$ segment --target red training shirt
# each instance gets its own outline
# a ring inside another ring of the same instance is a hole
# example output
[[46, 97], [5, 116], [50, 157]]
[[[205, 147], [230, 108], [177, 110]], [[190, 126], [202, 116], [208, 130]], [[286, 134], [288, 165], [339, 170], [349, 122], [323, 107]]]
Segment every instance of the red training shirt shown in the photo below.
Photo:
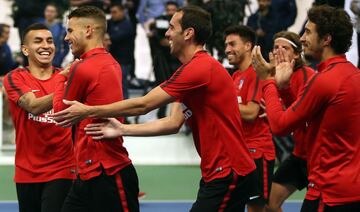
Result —
[[[242, 124], [243, 126], [246, 143], [253, 158], [256, 159], [263, 157], [267, 160], [275, 160], [275, 148], [272, 139], [272, 135], [269, 126], [264, 118], [260, 118], [257, 116], [256, 120], [250, 121], [243, 120]], [[242, 71], [238, 71], [234, 72], [233, 77], [235, 87], [239, 104], [247, 105], [249, 102], [253, 102], [259, 105], [262, 97], [262, 90], [260, 86], [259, 79], [256, 74], [252, 66], [249, 66], [246, 70]]]
[[243, 134], [242, 126], [235, 91], [231, 77], [219, 62], [214, 59], [205, 51], [199, 51], [194, 56], [189, 63], [183, 65], [175, 72], [171, 78], [160, 85], [163, 90], [181, 102], [185, 108], [184, 115], [193, 132], [193, 136], [196, 148], [201, 158], [201, 164], [202, 176], [205, 182], [224, 177], [230, 174], [232, 170], [239, 175], [244, 176], [251, 172], [255, 169], [255, 165], [248, 151]]
[[288, 132], [298, 127], [307, 122], [308, 126], [306, 135], [308, 155], [309, 184], [306, 199], [313, 200], [321, 198], [325, 204], [332, 206], [337, 205], [360, 201], [360, 132], [359, 128], [360, 124], [360, 100], [359, 96], [360, 90], [360, 71], [346, 59], [345, 55], [341, 55], [329, 59], [319, 64], [318, 69], [319, 73], [315, 74], [308, 82], [297, 100], [284, 112], [278, 98], [276, 87], [274, 80], [266, 80], [263, 84], [263, 88], [268, 116], [272, 130], [279, 132]]
[[[278, 89], [281, 98], [287, 109], [294, 102], [304, 88], [305, 85], [309, 78], [310, 78], [316, 73], [313, 69], [307, 66], [302, 66], [294, 71], [290, 79], [289, 87], [284, 89]], [[306, 125], [305, 123], [300, 127], [293, 131], [293, 137], [295, 141], [293, 153], [296, 156], [306, 161], [306, 142], [304, 137], [306, 133]]]
[[[62, 100], [76, 100], [87, 105], [100, 105], [109, 104], [123, 99], [121, 82], [122, 80], [120, 65], [115, 60], [104, 48], [95, 48], [83, 54], [80, 61], [72, 65], [68, 78], [61, 75], [57, 75], [57, 82], [54, 97], [54, 112], [61, 111], [69, 106], [63, 104]], [[99, 122], [100, 119], [86, 118], [76, 125], [74, 146], [75, 144], [75, 155], [77, 168], [79, 175], [82, 180], [88, 180], [101, 174], [103, 167], [107, 175], [112, 175], [131, 163], [126, 150], [123, 146], [123, 141], [122, 137], [114, 139], [95, 141], [89, 136], [87, 136], [84, 130], [85, 126], [90, 123]]]
[[31, 183], [46, 182], [57, 179], [75, 179], [75, 169], [72, 140], [71, 139], [71, 130], [57, 127], [54, 120], [48, 115], [53, 114], [53, 109], [40, 115], [34, 115], [26, 111], [17, 104], [20, 97], [29, 92], [33, 92], [37, 98], [53, 93], [55, 88], [55, 76], [58, 75], [59, 69], [54, 69], [54, 72], [50, 78], [46, 80], [41, 80], [36, 78], [25, 68], [17, 68], [6, 75], [4, 79], [4, 86], [8, 96], [8, 101], [12, 119], [16, 130], [15, 178], [14, 179], [16, 183]]

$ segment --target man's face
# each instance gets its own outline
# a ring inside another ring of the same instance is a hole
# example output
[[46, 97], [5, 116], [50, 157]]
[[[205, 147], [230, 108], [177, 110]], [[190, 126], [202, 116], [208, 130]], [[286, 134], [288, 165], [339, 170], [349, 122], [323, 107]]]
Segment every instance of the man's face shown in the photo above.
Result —
[[280, 39], [275, 39], [273, 49], [273, 54], [276, 55], [281, 48], [285, 50], [286, 57], [287, 56], [288, 56], [290, 60], [296, 59], [299, 58], [300, 55], [296, 53], [295, 54], [294, 48], [290, 43], [284, 40]]
[[87, 29], [83, 19], [74, 17], [70, 19], [69, 18], [68, 24], [67, 33], [65, 37], [65, 41], [69, 43], [72, 54], [76, 57], [80, 57], [84, 52], [85, 54], [86, 42], [86, 33]]
[[238, 66], [241, 62], [242, 63], [245, 57], [245, 53], [251, 50], [251, 44], [248, 42], [244, 42], [239, 35], [235, 34], [231, 34], [227, 36], [226, 35], [225, 44], [225, 52], [228, 60], [231, 65], [234, 65]]
[[169, 41], [170, 47], [170, 53], [175, 56], [179, 56], [181, 52], [184, 45], [185, 45], [184, 32], [180, 24], [180, 20], [181, 20], [183, 15], [182, 12], [176, 12], [173, 16], [170, 21], [169, 28], [165, 34], [166, 37]]
[[176, 13], [177, 9], [178, 9], [176, 5], [175, 5], [170, 4], [166, 6], [166, 13], [168, 16], [172, 16]]
[[3, 29], [3, 31], [0, 37], [1, 37], [1, 39], [5, 44], [8, 40], [10, 35], [10, 27], [4, 26]]
[[24, 44], [22, 46], [22, 52], [23, 52], [25, 56], [27, 56], [30, 64], [37, 64], [40, 66], [51, 66], [52, 64], [53, 59], [55, 50], [55, 46], [53, 42], [53, 38], [51, 32], [48, 30], [42, 29], [44, 30], [33, 30], [29, 32], [28, 33], [25, 38]]
[[303, 46], [305, 56], [310, 57], [316, 59], [321, 59], [321, 56], [323, 49], [321, 45], [321, 42], [319, 38], [318, 34], [316, 30], [316, 24], [312, 23], [313, 22], [308, 21], [305, 26], [305, 31], [303, 35], [301, 36], [300, 40]]
[[110, 8], [111, 19], [114, 21], [119, 21], [125, 18], [125, 14], [124, 10], [119, 8], [120, 7], [114, 6]]
[[56, 19], [58, 14], [57, 11], [57, 10], [54, 6], [50, 5], [49, 5], [45, 8], [44, 15], [45, 19], [48, 21], [52, 21]]
[[260, 11], [264, 10], [270, 7], [271, 3], [271, 0], [258, 0], [259, 8]]

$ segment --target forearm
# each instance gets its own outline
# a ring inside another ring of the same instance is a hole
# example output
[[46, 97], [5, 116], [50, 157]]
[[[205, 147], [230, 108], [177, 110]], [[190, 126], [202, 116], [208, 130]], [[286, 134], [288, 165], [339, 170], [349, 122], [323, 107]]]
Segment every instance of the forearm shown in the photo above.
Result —
[[111, 104], [98, 106], [93, 106], [87, 107], [86, 115], [97, 118], [121, 117], [143, 115], [154, 109], [171, 102], [175, 99], [166, 93], [158, 86], [152, 90], [146, 95], [142, 97], [139, 97], [125, 100], [116, 102]]
[[156, 136], [163, 135], [176, 134], [179, 130], [182, 124], [175, 124], [171, 119], [171, 117], [166, 117], [161, 119], [141, 124], [137, 124], [123, 125], [123, 128], [124, 136]]
[[31, 98], [20, 98], [18, 104], [28, 112], [32, 113], [30, 114], [38, 115], [46, 112], [52, 109], [52, 106], [53, 94], [50, 94], [45, 96], [37, 98], [36, 97], [29, 99]]
[[290, 120], [292, 120], [287, 118], [285, 112], [279, 99], [279, 95], [278, 95], [276, 86], [274, 81], [272, 81], [272, 82], [268, 80], [263, 87], [263, 92], [266, 106], [266, 110], [268, 119], [272, 132], [277, 135], [284, 135], [290, 133], [292, 129], [292, 124]]
[[99, 118], [122, 117], [129, 116], [134, 116], [143, 115], [156, 108], [147, 108], [147, 104], [143, 101], [142, 97], [136, 97], [138, 98], [134, 98], [116, 102], [108, 105], [90, 106], [88, 108], [88, 114], [90, 117]]

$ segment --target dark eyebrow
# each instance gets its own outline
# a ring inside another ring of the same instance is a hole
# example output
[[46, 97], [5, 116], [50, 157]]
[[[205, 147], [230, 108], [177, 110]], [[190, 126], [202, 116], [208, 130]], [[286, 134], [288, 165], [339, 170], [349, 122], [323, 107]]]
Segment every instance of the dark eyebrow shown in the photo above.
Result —
[[235, 43], [235, 41], [228, 41], [230, 42], [225, 42], [225, 44], [231, 44], [231, 45]]

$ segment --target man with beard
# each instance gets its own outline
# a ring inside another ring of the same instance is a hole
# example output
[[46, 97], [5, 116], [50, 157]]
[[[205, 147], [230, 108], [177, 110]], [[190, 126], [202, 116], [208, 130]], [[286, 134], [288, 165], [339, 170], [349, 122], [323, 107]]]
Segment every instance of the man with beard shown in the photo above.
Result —
[[[87, 124], [102, 121], [97, 119], [88, 118], [77, 124], [74, 129], [74, 143], [77, 171], [78, 177], [75, 181], [64, 203], [62, 211], [103, 211], [107, 212], [120, 211], [139, 211], [138, 192], [138, 177], [126, 150], [123, 145], [122, 137], [103, 141], [96, 142], [90, 137], [85, 135], [84, 128]], [[71, 50], [74, 56], [82, 60], [72, 65], [69, 72], [69, 76], [58, 75], [56, 78], [56, 86], [53, 103], [55, 111], [59, 111], [68, 107], [62, 102], [63, 98], [71, 100], [78, 100], [90, 105], [106, 104], [122, 100], [122, 75], [120, 66], [116, 60], [103, 48], [103, 41], [106, 30], [106, 20], [104, 12], [96, 7], [90, 6], [83, 6], [71, 12], [68, 17], [68, 21], [67, 34], [65, 39], [70, 45]]]
[[[353, 32], [353, 28], [350, 17], [343, 9], [326, 6], [314, 6], [308, 12], [308, 21], [305, 27], [305, 32], [301, 38], [305, 54], [321, 61], [318, 67], [318, 73], [312, 77], [294, 103], [284, 111], [280, 102], [273, 74], [274, 67], [263, 60], [260, 51], [260, 47], [255, 47], [253, 53], [253, 64], [260, 78], [263, 79], [262, 83], [268, 119], [272, 130], [277, 134], [288, 133], [305, 124], [307, 128], [304, 139], [307, 143], [308, 190], [302, 206], [301, 212], [330, 211], [360, 211], [360, 177], [359, 173], [360, 167], [358, 162], [360, 158], [360, 134], [359, 130], [360, 120], [360, 115], [359, 111], [360, 103], [359, 95], [360, 91], [360, 71], [346, 59], [345, 54], [351, 45], [351, 40]], [[290, 61], [283, 49], [279, 49], [279, 53], [275, 58], [275, 66], [276, 72], [285, 72], [292, 73], [295, 60]]]
[[[207, 12], [197, 7], [189, 6], [180, 9], [175, 13], [170, 22], [170, 26], [166, 34], [169, 41], [171, 53], [179, 59], [183, 65], [175, 72], [171, 78], [152, 90], [146, 96], [121, 101], [111, 104], [100, 106], [85, 105], [75, 101], [64, 101], [72, 106], [54, 116], [61, 126], [68, 126], [88, 116], [93, 117], [112, 117], [144, 114], [165, 104], [176, 101], [180, 103], [170, 116], [147, 125], [137, 125], [144, 134], [151, 135], [167, 134], [176, 132], [186, 120], [192, 130], [195, 145], [201, 158], [201, 165], [202, 177], [196, 202], [193, 205], [191, 211], [244, 211], [245, 204], [250, 200], [259, 196], [255, 182], [255, 166], [245, 143], [239, 111], [232, 79], [222, 65], [202, 49], [211, 32], [211, 17]], [[119, 136], [118, 130], [110, 127], [110, 131], [116, 133], [104, 136], [102, 129], [106, 130], [110, 123], [101, 124], [95, 124], [95, 127], [100, 127], [98, 138], [111, 138]]]
[[237, 67], [237, 71], [233, 73], [233, 78], [235, 87], [244, 130], [244, 134], [249, 151], [256, 165], [257, 178], [257, 184], [262, 195], [258, 198], [251, 200], [248, 204], [248, 211], [263, 211], [265, 205], [268, 200], [270, 192], [274, 166], [275, 154], [275, 150], [270, 129], [265, 119], [258, 116], [261, 113], [260, 102], [262, 98], [262, 91], [256, 73], [252, 67], [251, 62], [251, 52], [255, 44], [256, 36], [254, 31], [250, 28], [246, 26], [231, 26], [225, 30], [225, 52], [229, 61], [229, 63]]

